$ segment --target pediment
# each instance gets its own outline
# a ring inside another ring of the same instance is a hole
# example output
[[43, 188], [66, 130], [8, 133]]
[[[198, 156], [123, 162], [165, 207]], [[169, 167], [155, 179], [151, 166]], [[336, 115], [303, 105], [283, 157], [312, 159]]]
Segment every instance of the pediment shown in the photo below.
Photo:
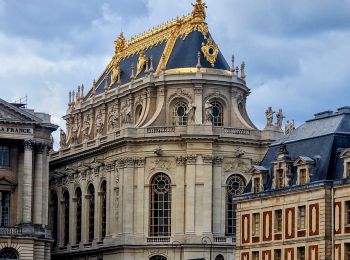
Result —
[[313, 159], [309, 157], [305, 156], [299, 156], [297, 160], [295, 161], [293, 165], [296, 166], [302, 165], [313, 164], [315, 163]]
[[268, 171], [268, 169], [263, 166], [261, 166], [253, 165], [251, 169], [250, 168], [249, 172], [251, 175], [260, 174], [267, 173]]
[[22, 109], [18, 108], [15, 106], [0, 99], [0, 122], [21, 122], [26, 123], [30, 122], [35, 123], [39, 123], [42, 121], [41, 120], [27, 111]]
[[17, 184], [15, 183], [14, 182], [10, 180], [5, 177], [0, 177], [0, 186], [14, 186]]

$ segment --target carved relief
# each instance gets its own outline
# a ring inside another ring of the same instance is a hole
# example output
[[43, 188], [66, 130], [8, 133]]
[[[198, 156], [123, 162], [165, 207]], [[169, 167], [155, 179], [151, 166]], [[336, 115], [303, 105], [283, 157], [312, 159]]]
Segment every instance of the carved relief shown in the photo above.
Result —
[[151, 160], [149, 164], [150, 166], [148, 168], [149, 171], [162, 170], [169, 171], [171, 169], [172, 163], [170, 160], [166, 159], [160, 159], [156, 158], [156, 159]]
[[236, 158], [238, 159], [235, 159], [228, 161], [224, 164], [224, 168], [225, 172], [233, 172], [237, 171], [242, 172], [248, 172], [251, 167], [251, 163], [250, 160], [246, 159], [242, 159]]
[[119, 129], [120, 125], [119, 124], [119, 111], [118, 113], [119, 107], [117, 102], [113, 104], [113, 105], [108, 113], [108, 124], [109, 130], [114, 130]]
[[122, 123], [123, 125], [127, 124], [131, 124], [132, 122], [132, 113], [131, 102], [128, 100], [127, 100], [124, 105], [121, 111]]
[[90, 116], [89, 112], [85, 117], [83, 128], [83, 139], [84, 141], [88, 141], [90, 139], [91, 127], [92, 121], [90, 117]]
[[104, 117], [102, 109], [100, 109], [97, 113], [95, 121], [96, 135], [99, 136], [103, 134], [104, 124]]

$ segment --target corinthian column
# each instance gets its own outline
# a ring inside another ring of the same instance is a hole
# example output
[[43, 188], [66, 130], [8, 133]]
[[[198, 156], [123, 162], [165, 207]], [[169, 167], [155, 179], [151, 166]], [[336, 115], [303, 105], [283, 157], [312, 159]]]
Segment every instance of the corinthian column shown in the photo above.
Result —
[[43, 155], [45, 149], [45, 145], [42, 143], [37, 143], [36, 146], [35, 164], [34, 185], [34, 202], [33, 219], [33, 223], [36, 224], [42, 224], [43, 205], [42, 201], [46, 200], [43, 196], [43, 170], [44, 166]]
[[23, 175], [23, 196], [22, 194], [23, 202], [23, 223], [31, 223], [32, 221], [32, 214], [31, 216], [32, 208], [32, 170], [33, 148], [33, 140], [25, 140], [24, 143], [24, 154]]

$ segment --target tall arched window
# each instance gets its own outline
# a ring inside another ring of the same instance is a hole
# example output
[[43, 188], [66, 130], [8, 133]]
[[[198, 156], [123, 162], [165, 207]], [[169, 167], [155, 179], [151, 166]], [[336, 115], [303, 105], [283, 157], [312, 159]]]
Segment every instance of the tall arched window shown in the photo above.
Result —
[[50, 224], [52, 232], [52, 238], [54, 239], [53, 246], [57, 246], [58, 234], [58, 198], [56, 192], [52, 192], [51, 194], [50, 207]]
[[64, 205], [63, 206], [63, 240], [64, 246], [68, 245], [69, 241], [69, 194], [68, 190], [65, 190], [63, 194]]
[[103, 181], [101, 185], [101, 191], [100, 195], [101, 203], [100, 202], [101, 207], [100, 211], [101, 217], [101, 239], [104, 239], [106, 235], [106, 181]]
[[88, 231], [89, 237], [89, 242], [92, 242], [94, 238], [94, 230], [95, 212], [95, 190], [93, 185], [91, 183], [88, 187], [88, 199], [89, 197], [88, 206], [89, 204], [88, 209], [89, 210], [88, 215], [89, 233]]
[[182, 101], [180, 101], [176, 103], [173, 108], [173, 125], [183, 126], [187, 125], [187, 115], [188, 107], [186, 103]]
[[240, 175], [236, 174], [233, 174], [227, 179], [226, 184], [226, 232], [226, 236], [230, 236], [235, 237], [236, 233], [236, 204], [234, 204], [232, 200], [234, 196], [241, 194], [242, 194], [246, 185], [244, 178]]
[[0, 250], [0, 260], [6, 260], [15, 259], [19, 259], [17, 250], [13, 249], [15, 248], [6, 247]]
[[76, 244], [78, 244], [81, 242], [82, 226], [82, 192], [80, 188], [81, 187], [78, 187], [75, 192], [76, 202]]
[[150, 236], [171, 236], [171, 182], [170, 177], [163, 173], [158, 173], [153, 177], [151, 182], [150, 197]]
[[5, 191], [1, 191], [0, 194], [0, 227], [5, 227], [9, 226], [10, 222], [10, 196], [11, 198], [10, 192]]
[[156, 256], [152, 256], [149, 260], [167, 260], [167, 258], [163, 256], [157, 255]]
[[212, 107], [212, 122], [213, 126], [223, 126], [223, 110], [222, 106], [219, 102], [215, 101], [214, 101], [210, 103]]

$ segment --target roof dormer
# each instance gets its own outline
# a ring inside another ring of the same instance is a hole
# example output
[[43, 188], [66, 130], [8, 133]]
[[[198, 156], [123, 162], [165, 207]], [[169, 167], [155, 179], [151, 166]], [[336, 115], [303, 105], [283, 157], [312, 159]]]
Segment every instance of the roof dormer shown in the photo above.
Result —
[[344, 168], [343, 174], [343, 178], [350, 178], [350, 148], [345, 148], [340, 154], [340, 158], [343, 159], [343, 170]]
[[267, 181], [268, 169], [262, 166], [258, 166], [254, 165], [249, 172], [251, 174], [252, 184], [252, 188], [251, 192], [255, 193], [264, 191], [264, 187]]
[[296, 184], [298, 185], [302, 185], [306, 184], [310, 182], [310, 178], [312, 175], [312, 170], [315, 164], [315, 162], [312, 158], [305, 156], [299, 156], [297, 160], [294, 163], [294, 165], [297, 169], [297, 180]]
[[287, 187], [291, 185], [292, 173], [292, 166], [293, 162], [291, 160], [289, 156], [289, 153], [284, 143], [280, 143], [279, 153], [277, 157], [277, 160], [272, 162], [273, 166], [273, 180], [272, 187], [276, 189]]

